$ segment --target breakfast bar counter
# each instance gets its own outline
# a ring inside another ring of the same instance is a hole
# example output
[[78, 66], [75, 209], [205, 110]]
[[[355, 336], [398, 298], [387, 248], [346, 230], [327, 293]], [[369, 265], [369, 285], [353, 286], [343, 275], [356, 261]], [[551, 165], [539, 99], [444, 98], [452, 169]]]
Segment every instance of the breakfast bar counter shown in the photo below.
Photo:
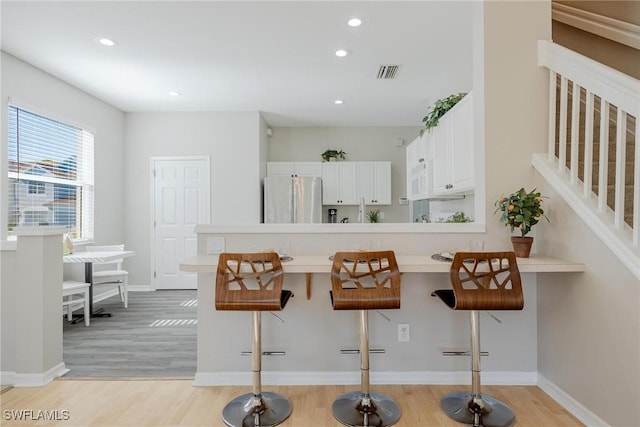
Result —
[[[267, 356], [263, 357], [263, 384], [359, 384], [358, 330], [354, 326], [357, 314], [351, 311], [334, 311], [329, 298], [331, 261], [329, 257], [339, 251], [394, 250], [401, 273], [401, 308], [393, 310], [373, 310], [369, 316], [371, 349], [372, 383], [401, 384], [470, 384], [469, 358], [448, 355], [469, 350], [468, 315], [448, 308], [430, 295], [435, 289], [451, 288], [449, 273], [450, 262], [433, 259], [434, 254], [454, 253], [468, 248], [472, 239], [484, 239], [486, 251], [511, 250], [508, 238], [484, 232], [484, 227], [471, 228], [447, 226], [435, 231], [435, 227], [354, 224], [286, 225], [261, 224], [244, 226], [197, 225], [197, 255], [181, 261], [180, 270], [197, 276], [198, 314], [198, 343], [195, 385], [251, 385], [250, 360], [242, 355], [250, 350], [251, 323], [249, 313], [216, 310], [214, 304], [218, 253], [275, 251], [283, 255], [284, 288], [296, 295], [276, 317], [266, 312], [262, 317], [264, 328], [262, 347]], [[494, 312], [482, 322], [482, 350], [490, 355], [483, 358], [483, 381], [487, 384], [537, 384], [538, 293], [545, 291], [547, 285], [538, 285], [538, 275], [557, 275], [556, 286], [565, 286], [564, 274], [582, 274], [584, 264], [540, 254], [534, 251], [532, 258], [517, 258], [522, 278], [525, 305], [522, 311]], [[409, 341], [399, 339], [399, 326], [410, 328]]]

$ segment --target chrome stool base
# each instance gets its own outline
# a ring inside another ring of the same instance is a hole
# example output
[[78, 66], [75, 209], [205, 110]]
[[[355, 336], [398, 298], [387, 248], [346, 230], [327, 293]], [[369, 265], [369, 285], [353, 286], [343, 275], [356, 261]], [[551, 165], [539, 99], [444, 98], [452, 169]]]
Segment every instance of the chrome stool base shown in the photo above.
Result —
[[[474, 394], [470, 392], [461, 392], [449, 393], [443, 397], [440, 403], [441, 409], [452, 419], [461, 423], [473, 426], [496, 427], [507, 427], [512, 426], [515, 422], [515, 414], [506, 404], [490, 396], [483, 394], [474, 398]], [[474, 411], [474, 407], [478, 409], [478, 414], [477, 419]]]
[[289, 399], [279, 394], [271, 392], [262, 392], [261, 397], [257, 396], [252, 393], [248, 393], [235, 398], [224, 407], [222, 414], [222, 419], [227, 426], [234, 427], [269, 427], [278, 425], [288, 418], [292, 410], [292, 406]]
[[365, 395], [360, 391], [356, 391], [343, 394], [336, 399], [332, 406], [332, 411], [335, 418], [341, 423], [345, 425], [355, 427], [370, 426], [383, 427], [395, 425], [401, 416], [401, 410], [397, 402], [390, 397], [380, 393], [369, 393], [369, 399], [370, 403], [368, 405], [364, 404]]

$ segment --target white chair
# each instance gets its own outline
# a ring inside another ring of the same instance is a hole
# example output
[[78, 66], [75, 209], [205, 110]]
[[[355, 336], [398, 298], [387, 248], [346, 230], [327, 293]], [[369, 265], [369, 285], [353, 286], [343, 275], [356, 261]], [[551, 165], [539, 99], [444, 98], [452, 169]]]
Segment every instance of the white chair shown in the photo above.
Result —
[[83, 314], [85, 326], [90, 326], [89, 289], [90, 284], [85, 282], [69, 281], [63, 281], [63, 290], [62, 294], [63, 298], [62, 306], [67, 308], [67, 319], [72, 322], [73, 316], [73, 311], [83, 306], [84, 308]]
[[[107, 284], [117, 284], [119, 290], [120, 298], [123, 303], [125, 308], [128, 308], [128, 292], [127, 288], [128, 278], [128, 272], [122, 269], [122, 258], [111, 261], [102, 263], [94, 262], [92, 275], [94, 288], [93, 293], [95, 304], [96, 300], [96, 286]], [[118, 244], [116, 245], [90, 246], [85, 247], [87, 252], [103, 252], [124, 251], [124, 244]]]

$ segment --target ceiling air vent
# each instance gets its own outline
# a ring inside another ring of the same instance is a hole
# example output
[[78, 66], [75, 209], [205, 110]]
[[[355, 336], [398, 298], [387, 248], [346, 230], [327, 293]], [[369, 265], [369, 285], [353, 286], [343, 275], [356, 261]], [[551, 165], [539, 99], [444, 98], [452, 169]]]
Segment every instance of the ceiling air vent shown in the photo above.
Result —
[[395, 78], [396, 75], [399, 68], [399, 65], [381, 65], [379, 68], [377, 75], [378, 80], [379, 79], [391, 79]]

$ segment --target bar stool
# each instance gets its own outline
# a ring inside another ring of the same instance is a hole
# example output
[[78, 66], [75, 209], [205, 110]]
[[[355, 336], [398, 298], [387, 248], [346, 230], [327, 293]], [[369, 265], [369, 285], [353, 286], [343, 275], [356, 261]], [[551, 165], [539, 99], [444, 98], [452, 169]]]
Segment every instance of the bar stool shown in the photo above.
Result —
[[292, 408], [290, 400], [283, 396], [272, 392], [261, 392], [261, 311], [281, 311], [293, 295], [291, 291], [282, 289], [284, 275], [279, 257], [275, 252], [263, 253], [223, 253], [219, 255], [216, 282], [215, 306], [217, 310], [253, 311], [253, 330], [252, 353], [253, 390], [230, 401], [223, 410], [222, 419], [228, 426], [235, 427], [274, 426], [280, 424], [290, 415]]
[[471, 392], [466, 391], [452, 392], [441, 399], [441, 408], [449, 417], [459, 422], [473, 426], [496, 427], [512, 426], [515, 422], [515, 414], [507, 405], [493, 397], [481, 393], [480, 364], [480, 343], [479, 310], [522, 310], [524, 303], [520, 276], [514, 252], [457, 252], [454, 257], [450, 271], [451, 281], [453, 289], [437, 290], [430, 295], [438, 297], [453, 310], [469, 310], [471, 334], [471, 356], [472, 388]]
[[370, 391], [369, 370], [369, 352], [368, 309], [400, 309], [400, 274], [393, 251], [378, 251], [374, 252], [338, 252], [334, 256], [331, 274], [332, 290], [330, 294], [333, 310], [360, 310], [361, 390], [343, 394], [334, 401], [332, 408], [334, 417], [343, 424], [349, 426], [390, 426], [396, 423], [401, 415], [401, 410], [397, 402], [388, 396]]

